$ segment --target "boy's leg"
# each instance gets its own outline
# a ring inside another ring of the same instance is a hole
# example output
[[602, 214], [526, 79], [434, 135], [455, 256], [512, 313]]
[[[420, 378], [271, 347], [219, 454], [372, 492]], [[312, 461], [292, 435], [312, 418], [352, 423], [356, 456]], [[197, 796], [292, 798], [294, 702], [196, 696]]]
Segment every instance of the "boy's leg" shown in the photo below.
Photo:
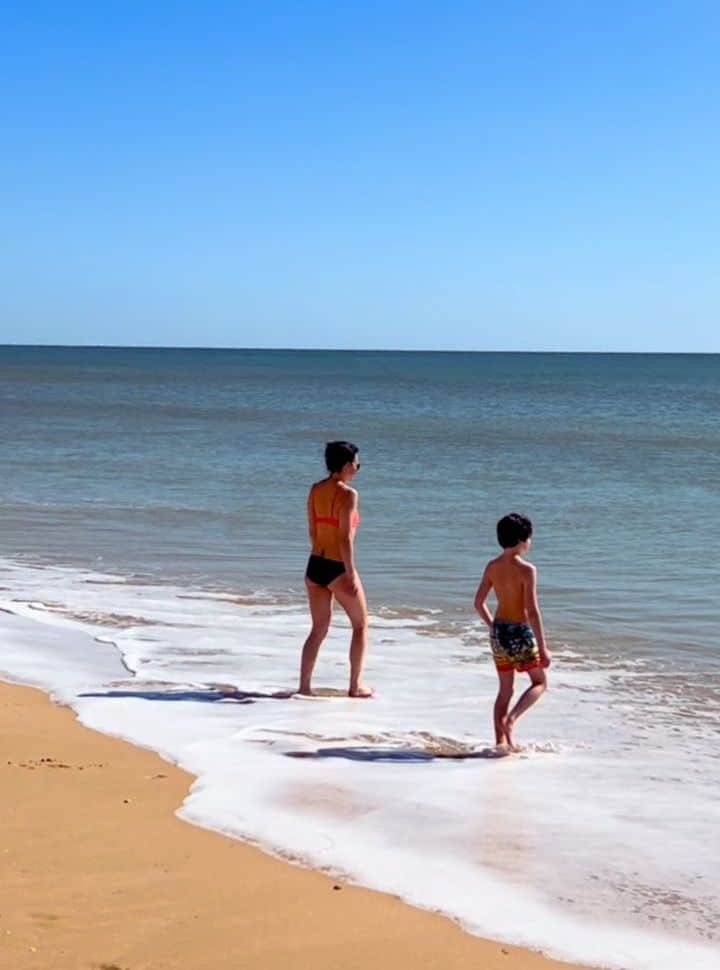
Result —
[[513, 731], [515, 723], [528, 709], [538, 701], [547, 688], [547, 676], [544, 668], [536, 668], [527, 672], [531, 681], [530, 685], [522, 695], [505, 720], [505, 734], [507, 742], [512, 749], [518, 750], [514, 740]]
[[496, 744], [501, 745], [506, 743], [506, 735], [505, 722], [509, 706], [513, 695], [514, 687], [514, 680], [515, 672], [511, 668], [510, 670], [497, 671], [499, 680], [499, 689], [494, 708], [494, 721]]

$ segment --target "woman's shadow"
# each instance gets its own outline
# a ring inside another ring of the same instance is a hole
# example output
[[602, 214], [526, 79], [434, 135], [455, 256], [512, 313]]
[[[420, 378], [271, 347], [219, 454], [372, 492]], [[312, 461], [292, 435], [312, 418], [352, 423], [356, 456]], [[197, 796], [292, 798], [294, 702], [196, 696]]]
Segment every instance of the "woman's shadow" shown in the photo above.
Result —
[[143, 690], [115, 689], [99, 692], [86, 692], [77, 696], [85, 698], [135, 698], [153, 701], [216, 702], [229, 701], [245, 704], [253, 703], [259, 700], [286, 700], [292, 698], [294, 692], [290, 691], [267, 692], [255, 691], [245, 691], [230, 685], [210, 685], [203, 689], [149, 689]]

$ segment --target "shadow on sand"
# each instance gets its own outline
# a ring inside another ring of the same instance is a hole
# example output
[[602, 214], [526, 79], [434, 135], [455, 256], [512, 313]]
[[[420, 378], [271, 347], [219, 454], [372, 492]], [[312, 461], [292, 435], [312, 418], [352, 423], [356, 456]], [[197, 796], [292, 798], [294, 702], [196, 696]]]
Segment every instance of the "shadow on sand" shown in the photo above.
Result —
[[511, 753], [509, 751], [495, 748], [487, 748], [463, 751], [453, 750], [410, 748], [348, 746], [323, 748], [312, 752], [298, 751], [286, 752], [287, 757], [299, 759], [313, 759], [336, 758], [354, 761], [373, 762], [410, 763], [428, 762], [436, 760], [452, 760], [456, 761], [475, 760], [495, 760], [506, 757]]
[[213, 702], [224, 701], [231, 701], [244, 704], [253, 703], [257, 700], [287, 700], [293, 697], [293, 691], [286, 691], [270, 693], [250, 691], [245, 691], [232, 687], [218, 686], [205, 689], [155, 690], [110, 690], [102, 692], [87, 692], [77, 695], [84, 698], [135, 698], [156, 701]]

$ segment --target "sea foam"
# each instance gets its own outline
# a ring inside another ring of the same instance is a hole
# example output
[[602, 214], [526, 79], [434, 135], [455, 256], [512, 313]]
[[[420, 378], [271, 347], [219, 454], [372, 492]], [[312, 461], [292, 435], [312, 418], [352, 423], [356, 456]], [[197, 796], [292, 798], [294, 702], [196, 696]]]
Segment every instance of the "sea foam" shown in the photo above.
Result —
[[708, 727], [687, 716], [681, 699], [648, 678], [641, 666], [596, 664], [574, 644], [551, 671], [551, 691], [519, 728], [527, 750], [519, 756], [492, 759], [491, 710], [496, 681], [483, 635], [430, 635], [436, 616], [374, 617], [368, 679], [379, 692], [371, 703], [346, 699], [348, 629], [341, 617], [324, 646], [316, 678], [327, 697], [312, 703], [294, 698], [299, 649], [307, 628], [305, 605], [160, 584], [131, 583], [118, 576], [4, 562], [1, 574], [2, 676], [49, 690], [91, 727], [156, 750], [198, 777], [179, 813], [189, 821], [253, 842], [286, 859], [325, 870], [458, 919], [470, 931], [587, 963], [636, 970], [716, 967], [720, 920], [714, 854], [720, 815]]

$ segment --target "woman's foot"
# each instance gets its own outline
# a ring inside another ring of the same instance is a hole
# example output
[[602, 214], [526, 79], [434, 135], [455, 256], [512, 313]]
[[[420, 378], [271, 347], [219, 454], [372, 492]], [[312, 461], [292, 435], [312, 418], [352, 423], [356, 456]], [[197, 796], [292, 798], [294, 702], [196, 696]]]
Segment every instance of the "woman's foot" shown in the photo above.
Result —
[[374, 690], [371, 688], [361, 684], [355, 687], [351, 687], [348, 692], [348, 696], [351, 698], [360, 699], [371, 699], [374, 695]]

